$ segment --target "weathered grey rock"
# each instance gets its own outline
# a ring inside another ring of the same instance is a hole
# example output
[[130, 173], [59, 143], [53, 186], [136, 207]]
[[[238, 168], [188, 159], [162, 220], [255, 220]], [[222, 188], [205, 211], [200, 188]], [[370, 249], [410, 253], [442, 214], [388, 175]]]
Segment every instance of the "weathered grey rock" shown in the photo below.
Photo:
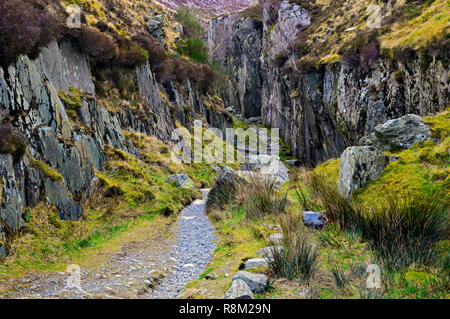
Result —
[[233, 281], [238, 280], [242, 280], [249, 286], [250, 290], [254, 293], [259, 293], [265, 291], [265, 289], [267, 285], [267, 278], [265, 275], [261, 274], [257, 274], [244, 271], [238, 271], [234, 277], [233, 276]]
[[45, 178], [44, 183], [44, 193], [46, 197], [52, 205], [56, 207], [59, 217], [64, 220], [78, 220], [82, 216], [83, 212], [82, 208], [79, 204], [75, 202], [73, 198], [69, 196], [69, 194], [61, 181], [54, 181], [49, 178]]
[[390, 149], [407, 149], [417, 143], [431, 138], [430, 130], [423, 122], [420, 116], [412, 114], [409, 114], [399, 118], [390, 120], [383, 124], [376, 126], [374, 130], [376, 137], [384, 144], [388, 145]]
[[248, 159], [242, 164], [241, 171], [247, 171], [254, 172], [264, 177], [277, 179], [277, 181], [281, 183], [285, 182], [289, 179], [288, 168], [284, 165], [279, 157], [274, 155], [250, 155]]
[[20, 185], [17, 184], [12, 156], [8, 154], [0, 154], [0, 259], [5, 257], [8, 252], [10, 241], [12, 240], [12, 236], [16, 235], [25, 225], [21, 215], [24, 202], [20, 192]]
[[277, 245], [280, 245], [282, 242], [284, 238], [284, 235], [281, 233], [273, 233], [275, 234], [271, 234], [268, 239], [269, 239], [269, 241]]
[[268, 259], [266, 258], [254, 258], [247, 260], [247, 261], [245, 265], [245, 269], [255, 268], [268, 266]]
[[307, 226], [316, 229], [321, 229], [325, 226], [326, 222], [326, 217], [322, 214], [318, 212], [309, 211], [305, 211], [304, 213], [303, 211], [303, 223]]
[[224, 299], [253, 299], [253, 294], [246, 282], [240, 279], [236, 279], [238, 280], [233, 280], [231, 286], [224, 296]]
[[176, 182], [176, 184], [178, 188], [189, 189], [194, 189], [195, 187], [194, 183], [187, 175], [183, 174], [175, 174], [177, 175], [172, 175], [167, 178], [166, 181], [167, 182]]
[[338, 191], [343, 198], [347, 199], [351, 198], [351, 193], [363, 187], [367, 182], [375, 180], [380, 175], [381, 175], [386, 165], [386, 158], [382, 151], [370, 146], [356, 146], [347, 148], [342, 155], [340, 161]]
[[231, 200], [238, 183], [242, 183], [245, 182], [243, 178], [240, 177], [238, 173], [231, 168], [227, 166], [222, 169], [222, 170], [215, 182], [210, 192], [209, 192], [206, 204], [207, 208], [213, 207], [214, 206], [219, 207], [224, 204]]
[[263, 248], [259, 249], [256, 253], [257, 256], [264, 257], [272, 260], [274, 253], [282, 253], [284, 250], [285, 249], [281, 246], [270, 246]]

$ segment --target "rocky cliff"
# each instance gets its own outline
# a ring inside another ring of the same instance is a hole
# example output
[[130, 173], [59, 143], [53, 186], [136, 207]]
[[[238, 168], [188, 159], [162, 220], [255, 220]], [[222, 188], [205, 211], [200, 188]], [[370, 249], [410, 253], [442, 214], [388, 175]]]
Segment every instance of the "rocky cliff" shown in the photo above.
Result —
[[[202, 95], [187, 81], [185, 86], [169, 81], [162, 92], [148, 63], [136, 67], [129, 72], [143, 102], [143, 110], [135, 111], [128, 106], [130, 102], [123, 98], [113, 109], [102, 99], [97, 97], [90, 64], [87, 56], [79, 52], [68, 42], [52, 42], [33, 60], [23, 55], [13, 64], [4, 69], [0, 68], [0, 121], [12, 124], [14, 134], [22, 136], [26, 145], [26, 155], [17, 159], [11, 154], [0, 154], [0, 258], [5, 256], [13, 238], [25, 228], [25, 208], [34, 206], [42, 201], [56, 208], [61, 219], [77, 220], [84, 212], [79, 202], [88, 195], [97, 170], [101, 171], [107, 158], [104, 151], [108, 146], [129, 152], [139, 158], [139, 152], [132, 142], [125, 137], [124, 131], [139, 132], [169, 142], [172, 130], [176, 127], [176, 121], [187, 127], [198, 117], [222, 129], [231, 125], [226, 114], [218, 111], [221, 101]], [[64, 98], [68, 99], [75, 91], [79, 95], [75, 118], [68, 116]]]
[[[315, 63], [302, 63], [301, 54], [295, 47], [296, 43], [311, 25], [314, 16], [308, 9], [288, 1], [264, 1], [259, 5], [250, 10], [212, 20], [209, 25], [208, 39], [212, 58], [225, 68], [228, 75], [227, 85], [220, 92], [227, 106], [240, 110], [245, 117], [261, 115], [263, 124], [269, 127], [278, 127], [282, 138], [290, 146], [292, 153], [306, 164], [316, 164], [330, 158], [339, 156], [346, 146], [356, 144], [359, 138], [371, 132], [376, 125], [408, 113], [427, 115], [443, 111], [449, 102], [448, 60], [412, 53], [412, 57], [403, 61], [377, 54], [368, 67], [355, 67], [338, 59], [321, 60]], [[326, 38], [316, 42], [326, 42]]]

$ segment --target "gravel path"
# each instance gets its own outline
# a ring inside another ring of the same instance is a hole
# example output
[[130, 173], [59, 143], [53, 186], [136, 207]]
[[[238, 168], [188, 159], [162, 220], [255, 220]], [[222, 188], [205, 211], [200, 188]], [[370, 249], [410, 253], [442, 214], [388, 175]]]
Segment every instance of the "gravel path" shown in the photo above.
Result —
[[205, 203], [209, 190], [202, 190], [203, 196], [202, 200], [196, 200], [182, 211], [178, 227], [177, 244], [173, 246], [171, 255], [177, 261], [171, 274], [162, 281], [160, 285], [154, 289], [149, 298], [172, 298], [176, 297], [187, 283], [199, 277], [211, 260], [211, 255], [215, 248], [215, 242], [217, 238], [214, 234], [214, 228], [211, 224], [205, 213]]
[[[67, 287], [69, 273], [57, 272], [29, 274], [21, 278], [14, 279], [5, 290], [0, 286], [0, 298], [66, 298], [70, 299], [91, 298], [174, 298], [178, 296], [183, 288], [188, 282], [196, 279], [205, 269], [212, 257], [211, 255], [215, 248], [215, 240], [214, 229], [205, 213], [205, 201], [209, 190], [202, 190], [203, 199], [195, 201], [181, 212], [177, 221], [171, 225], [166, 225], [137, 230], [129, 235], [133, 240], [121, 246], [120, 250], [99, 263], [94, 261], [93, 265], [87, 268], [81, 268], [81, 289]], [[166, 275], [155, 288], [149, 289], [145, 283], [147, 276], [155, 270]], [[134, 240], [135, 236], [143, 239]]]

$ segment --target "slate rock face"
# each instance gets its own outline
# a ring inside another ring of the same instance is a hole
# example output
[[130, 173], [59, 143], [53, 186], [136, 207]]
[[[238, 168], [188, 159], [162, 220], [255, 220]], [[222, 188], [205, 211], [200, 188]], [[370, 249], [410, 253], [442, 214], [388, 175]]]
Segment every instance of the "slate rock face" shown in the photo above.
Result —
[[[262, 115], [262, 125], [280, 129], [280, 136], [303, 165], [315, 165], [326, 160], [339, 157], [347, 147], [358, 144], [359, 139], [375, 131], [375, 127], [389, 120], [411, 113], [424, 116], [444, 111], [450, 101], [448, 92], [449, 82], [447, 61], [437, 58], [427, 62], [419, 55], [399, 65], [382, 58], [377, 59], [370, 69], [350, 68], [342, 63], [331, 63], [318, 70], [305, 71], [299, 80], [295, 72], [288, 73], [284, 70], [297, 70], [296, 62], [299, 58], [289, 47], [310, 23], [311, 12], [300, 5], [284, 0], [282, 1], [263, 1], [263, 17], [249, 22], [237, 14], [220, 17], [209, 21], [208, 40], [211, 57], [225, 68], [231, 76], [219, 93], [227, 108], [241, 111], [244, 118]], [[403, 147], [412, 143], [399, 139], [392, 144]], [[254, 37], [258, 38], [249, 46], [243, 43]], [[365, 146], [378, 146], [372, 143], [359, 143]], [[325, 35], [317, 41], [327, 41]], [[243, 100], [253, 102], [242, 105]]]
[[10, 241], [9, 235], [14, 234], [18, 232], [26, 226], [21, 216], [22, 209], [24, 205], [19, 186], [16, 179], [12, 156], [8, 154], [0, 154], [0, 259], [4, 258], [9, 251]]
[[[43, 48], [36, 59], [32, 60], [27, 56], [21, 56], [12, 64], [4, 68], [0, 67], [0, 121], [10, 117], [15, 132], [21, 134], [27, 142], [27, 151], [33, 159], [41, 162], [62, 175], [63, 181], [55, 181], [49, 178], [25, 156], [16, 162], [12, 162], [6, 157], [2, 157], [0, 165], [2, 196], [2, 206], [0, 210], [1, 255], [5, 255], [9, 244], [14, 236], [18, 234], [25, 224], [20, 217], [25, 207], [33, 207], [46, 198], [57, 208], [59, 216], [64, 219], [79, 219], [83, 210], [77, 201], [88, 197], [94, 175], [94, 169], [101, 171], [108, 159], [105, 152], [105, 147], [117, 148], [140, 158], [139, 152], [130, 140], [125, 137], [123, 130], [154, 136], [163, 141], [169, 141], [177, 120], [186, 127], [190, 127], [196, 114], [200, 114], [209, 124], [222, 130], [231, 126], [231, 121], [226, 115], [206, 106], [198, 90], [187, 81], [186, 85], [179, 87], [170, 82], [169, 102], [162, 99], [159, 85], [148, 62], [129, 71], [135, 80], [136, 90], [144, 100], [142, 114], [136, 113], [126, 106], [127, 101], [116, 110], [110, 111], [97, 100], [88, 58], [78, 51], [68, 42], [53, 42]], [[76, 111], [80, 123], [74, 123], [66, 112], [64, 103], [60, 98], [60, 90], [71, 96], [72, 88], [80, 91], [80, 108]], [[169, 104], [181, 110], [183, 105], [192, 105], [194, 114], [188, 116], [183, 112], [171, 112]], [[155, 16], [156, 21], [163, 23], [161, 17]]]
[[386, 158], [383, 152], [370, 146], [356, 146], [347, 148], [342, 155], [340, 161], [339, 175], [338, 190], [341, 196], [346, 199], [350, 199], [353, 192], [363, 187], [367, 182], [375, 180], [383, 172], [386, 165]]
[[232, 284], [228, 291], [224, 294], [224, 299], [253, 299], [253, 294], [246, 282], [240, 279], [232, 280]]
[[430, 130], [423, 122], [420, 116], [412, 114], [409, 114], [399, 118], [390, 120], [383, 124], [376, 126], [374, 131], [377, 138], [390, 149], [407, 149], [417, 143], [431, 138]]

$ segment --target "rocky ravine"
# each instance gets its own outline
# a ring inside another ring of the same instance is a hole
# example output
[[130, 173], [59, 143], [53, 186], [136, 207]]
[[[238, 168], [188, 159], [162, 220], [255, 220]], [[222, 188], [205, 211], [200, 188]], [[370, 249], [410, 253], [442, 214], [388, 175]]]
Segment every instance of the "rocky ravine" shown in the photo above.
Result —
[[[261, 116], [263, 124], [269, 127], [278, 127], [282, 138], [290, 146], [293, 153], [305, 164], [315, 164], [340, 155], [347, 146], [356, 144], [359, 139], [373, 131], [377, 125], [406, 114], [430, 115], [444, 110], [449, 102], [448, 62], [437, 60], [426, 61], [421, 57], [416, 57], [408, 62], [395, 62], [385, 58], [380, 58], [366, 71], [360, 68], [351, 69], [339, 62], [320, 67], [316, 70], [304, 72], [299, 79], [295, 73], [285, 75], [276, 61], [280, 54], [286, 54], [284, 65], [296, 69], [295, 62], [297, 58], [290, 48], [302, 29], [311, 25], [311, 15], [307, 10], [296, 4], [291, 4], [287, 1], [262, 1], [263, 5], [262, 21], [234, 14], [213, 19], [209, 22], [208, 37], [211, 57], [226, 69], [230, 75], [228, 81], [221, 89], [221, 95], [227, 107], [233, 107], [240, 110], [245, 117]], [[273, 25], [268, 22], [274, 16], [279, 16]]]

